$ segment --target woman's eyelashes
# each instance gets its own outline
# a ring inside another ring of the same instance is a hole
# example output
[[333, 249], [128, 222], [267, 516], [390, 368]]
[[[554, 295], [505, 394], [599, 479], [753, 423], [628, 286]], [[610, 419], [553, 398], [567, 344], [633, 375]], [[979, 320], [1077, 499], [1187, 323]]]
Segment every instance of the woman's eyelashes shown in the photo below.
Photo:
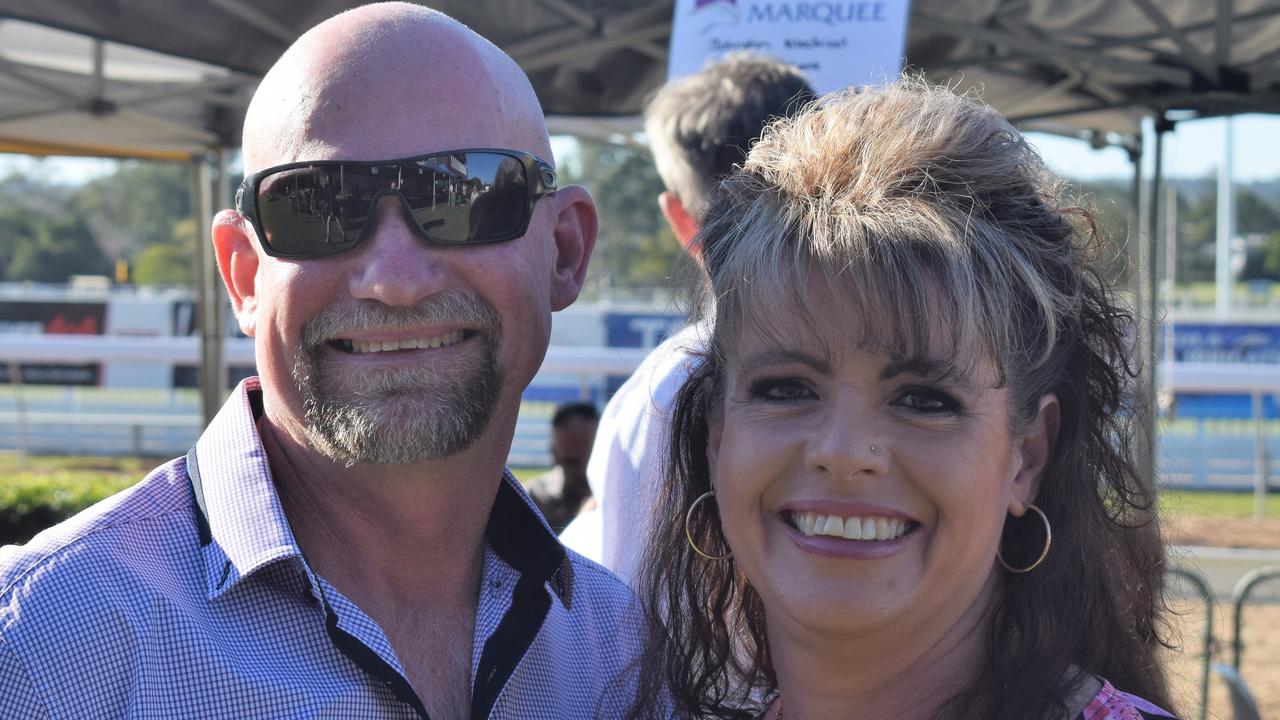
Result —
[[[919, 384], [904, 386], [892, 389], [888, 397], [889, 405], [901, 408], [916, 414], [928, 416], [960, 416], [964, 414], [964, 405], [955, 394], [939, 387]], [[820, 400], [821, 394], [810, 382], [800, 377], [781, 376], [758, 378], [747, 383], [748, 400], [770, 404], [790, 405]]]
[[767, 377], [751, 381], [748, 385], [748, 394], [751, 399], [774, 403], [789, 404], [815, 398], [816, 395], [806, 382], [800, 378], [790, 377]]
[[964, 406], [956, 396], [945, 390], [936, 387], [920, 386], [908, 386], [900, 389], [893, 404], [916, 413], [941, 416], [948, 415], [964, 415]]

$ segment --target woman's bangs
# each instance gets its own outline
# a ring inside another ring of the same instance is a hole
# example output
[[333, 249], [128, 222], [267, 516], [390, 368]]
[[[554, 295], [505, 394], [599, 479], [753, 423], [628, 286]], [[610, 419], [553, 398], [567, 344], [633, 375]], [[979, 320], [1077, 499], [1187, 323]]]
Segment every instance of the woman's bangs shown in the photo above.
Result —
[[781, 347], [794, 347], [798, 342], [848, 337], [856, 347], [879, 350], [897, 361], [921, 360], [942, 368], [947, 375], [972, 378], [977, 364], [988, 361], [995, 365], [1000, 383], [1004, 380], [1000, 359], [981, 296], [958, 268], [958, 259], [927, 245], [899, 239], [868, 240], [856, 247], [816, 253], [832, 244], [809, 239], [805, 242], [778, 242], [766, 252], [743, 253], [733, 286], [717, 300], [717, 334], [725, 341], [746, 329]]

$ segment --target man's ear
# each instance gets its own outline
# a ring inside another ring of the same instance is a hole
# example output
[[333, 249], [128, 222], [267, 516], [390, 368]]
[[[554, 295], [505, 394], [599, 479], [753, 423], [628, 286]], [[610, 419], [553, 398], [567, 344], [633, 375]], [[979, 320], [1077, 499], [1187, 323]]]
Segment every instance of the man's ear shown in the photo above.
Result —
[[1026, 505], [1033, 502], [1038, 494], [1040, 480], [1048, 464], [1060, 425], [1060, 403], [1054, 394], [1047, 394], [1041, 397], [1036, 416], [1026, 428], [1025, 432], [1017, 442], [1015, 449], [1019, 465], [1016, 469], [1008, 509], [1010, 514], [1021, 517], [1026, 511]]
[[569, 306], [577, 297], [584, 283], [589, 261], [597, 239], [598, 221], [595, 205], [588, 192], [580, 186], [568, 186], [557, 190], [554, 196], [558, 209], [554, 229], [556, 256], [552, 288], [552, 308], [557, 311]]
[[220, 274], [229, 294], [235, 316], [242, 332], [248, 336], [253, 336], [256, 324], [256, 279], [259, 261], [258, 251], [249, 234], [253, 231], [243, 216], [234, 210], [222, 210], [214, 219], [212, 230], [212, 240]]
[[681, 200], [673, 192], [665, 191], [659, 195], [659, 206], [664, 217], [672, 229], [676, 238], [686, 252], [695, 259], [699, 259], [701, 255], [701, 247], [695, 243], [697, 233], [700, 228], [698, 224], [689, 213]]

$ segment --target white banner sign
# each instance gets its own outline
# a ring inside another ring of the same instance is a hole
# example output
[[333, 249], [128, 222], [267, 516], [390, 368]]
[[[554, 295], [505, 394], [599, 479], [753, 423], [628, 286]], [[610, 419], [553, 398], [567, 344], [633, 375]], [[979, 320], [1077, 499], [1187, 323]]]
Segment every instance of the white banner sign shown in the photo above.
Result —
[[819, 95], [850, 85], [879, 84], [896, 78], [901, 70], [909, 9], [909, 0], [824, 1], [820, 0], [676, 0], [670, 47], [669, 79], [696, 72], [711, 60], [737, 50], [755, 51], [796, 65], [806, 72]]

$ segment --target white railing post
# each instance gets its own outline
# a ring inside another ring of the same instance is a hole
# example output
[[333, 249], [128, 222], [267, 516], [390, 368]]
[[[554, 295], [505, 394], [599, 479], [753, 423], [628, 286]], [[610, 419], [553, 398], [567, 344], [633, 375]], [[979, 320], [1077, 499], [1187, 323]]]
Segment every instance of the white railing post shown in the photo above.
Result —
[[22, 385], [21, 366], [16, 360], [10, 360], [9, 367], [10, 383], [14, 390], [14, 398], [16, 415], [17, 439], [17, 448], [19, 467], [25, 468], [27, 463], [28, 429], [24, 398]]
[[1262, 390], [1254, 389], [1251, 394], [1252, 398], [1254, 430], [1255, 470], [1254, 499], [1254, 519], [1259, 522], [1265, 519], [1265, 507], [1268, 484], [1268, 454], [1265, 442], [1264, 428], [1263, 397]]

